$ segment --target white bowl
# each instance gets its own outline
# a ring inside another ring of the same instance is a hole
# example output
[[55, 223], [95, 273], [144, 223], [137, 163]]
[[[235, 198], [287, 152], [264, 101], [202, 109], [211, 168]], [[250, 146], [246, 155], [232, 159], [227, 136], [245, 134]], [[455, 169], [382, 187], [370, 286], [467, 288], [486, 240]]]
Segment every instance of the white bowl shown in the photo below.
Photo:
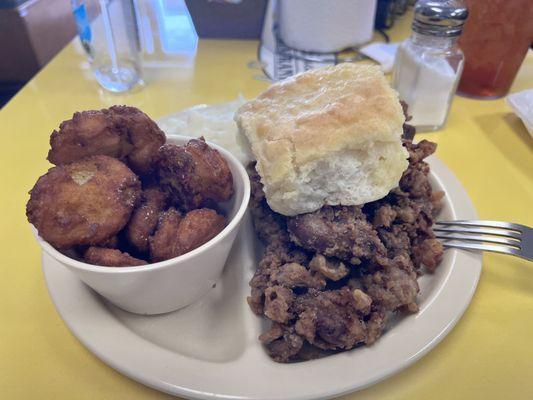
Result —
[[[225, 210], [229, 223], [218, 235], [203, 245], [184, 255], [164, 261], [143, 266], [127, 267], [109, 267], [92, 265], [72, 259], [61, 253], [35, 233], [42, 250], [73, 272], [86, 284], [115, 305], [127, 311], [140, 314], [157, 314], [173, 311], [191, 304], [200, 298], [212, 288], [220, 276], [239, 229], [248, 205], [250, 194], [250, 182], [245, 168], [231, 153], [216, 145], [208, 142], [210, 146], [218, 150], [227, 161], [233, 176], [234, 194], [231, 200], [221, 206]], [[185, 137], [168, 138], [166, 143], [183, 144], [193, 138]]]

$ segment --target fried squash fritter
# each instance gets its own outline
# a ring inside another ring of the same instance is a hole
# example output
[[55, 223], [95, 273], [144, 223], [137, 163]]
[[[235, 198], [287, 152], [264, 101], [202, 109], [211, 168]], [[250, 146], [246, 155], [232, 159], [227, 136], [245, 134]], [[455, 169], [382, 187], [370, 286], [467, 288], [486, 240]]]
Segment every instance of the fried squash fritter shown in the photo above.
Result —
[[105, 155], [123, 160], [135, 172], [140, 175], [147, 175], [152, 171], [159, 147], [165, 143], [165, 136], [154, 121], [141, 111], [134, 107], [122, 106], [113, 106], [107, 109], [76, 112], [71, 119], [61, 123], [58, 131], [53, 132], [50, 139], [51, 148], [48, 154], [48, 160], [55, 165], [64, 165], [94, 155]]
[[205, 208], [192, 210], [183, 217], [180, 212], [172, 208], [162, 214], [156, 232], [149, 238], [150, 255], [153, 262], [161, 261], [182, 255], [202, 245], [214, 237], [224, 229], [226, 223], [225, 218], [214, 210]]
[[159, 149], [159, 159], [157, 169], [160, 183], [170, 195], [173, 202], [179, 207], [186, 211], [208, 205], [212, 202], [222, 202], [227, 200], [233, 195], [233, 180], [231, 172], [226, 161], [217, 150], [208, 146], [203, 139], [192, 139], [184, 146], [166, 144]]
[[95, 265], [113, 267], [121, 267], [134, 266], [147, 265], [146, 261], [131, 256], [127, 253], [119, 251], [121, 250], [99, 247], [89, 247], [84, 255], [84, 261], [91, 264]]
[[166, 138], [155, 122], [137, 108], [128, 106], [113, 106], [106, 109], [75, 112], [71, 119], [65, 121], [51, 134], [48, 160], [55, 166], [39, 179], [29, 193], [30, 198], [26, 206], [26, 215], [41, 237], [58, 250], [72, 258], [98, 265], [113, 266], [144, 265], [147, 261], [162, 261], [188, 252], [208, 241], [225, 227], [225, 218], [210, 208], [218, 208], [217, 203], [229, 200], [233, 193], [233, 178], [227, 162], [218, 151], [208, 146], [203, 138], [192, 140], [181, 146], [171, 145], [165, 146]]
[[140, 175], [145, 175], [151, 172], [157, 159], [157, 153], [159, 148], [166, 143], [166, 138], [164, 133], [150, 117], [135, 107], [121, 106], [112, 106], [110, 109], [114, 115], [115, 120], [119, 126], [127, 131], [130, 143], [134, 146], [127, 158], [127, 162], [131, 169]]
[[125, 236], [128, 242], [139, 252], [144, 253], [148, 251], [148, 238], [154, 231], [158, 223], [160, 215], [166, 207], [167, 203], [167, 194], [156, 188], [149, 188], [142, 192], [140, 205], [134, 210], [130, 220], [125, 229]]
[[97, 245], [107, 241], [117, 234], [127, 223], [141, 192], [141, 183], [135, 174], [122, 162], [107, 156], [100, 155], [66, 165], [53, 167], [44, 175], [40, 177], [30, 193], [30, 198], [27, 204], [26, 212], [28, 219], [36, 228], [43, 239], [59, 249], [82, 245]]
[[150, 258], [152, 262], [162, 261], [173, 257], [178, 253], [178, 249], [175, 249], [178, 238], [177, 238], [179, 226], [183, 216], [179, 211], [174, 208], [170, 208], [161, 214], [158, 222], [156, 231], [154, 233], [149, 239]]

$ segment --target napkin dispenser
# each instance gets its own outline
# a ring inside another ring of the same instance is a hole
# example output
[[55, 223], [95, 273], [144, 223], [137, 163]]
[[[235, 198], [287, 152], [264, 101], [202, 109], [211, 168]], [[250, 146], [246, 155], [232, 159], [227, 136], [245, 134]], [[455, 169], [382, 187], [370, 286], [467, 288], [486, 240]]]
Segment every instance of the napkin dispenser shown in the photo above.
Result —
[[298, 50], [323, 53], [340, 51], [344, 49], [361, 45], [370, 41], [372, 37], [376, 10], [377, 0], [277, 0], [277, 21], [279, 38], [288, 46]]

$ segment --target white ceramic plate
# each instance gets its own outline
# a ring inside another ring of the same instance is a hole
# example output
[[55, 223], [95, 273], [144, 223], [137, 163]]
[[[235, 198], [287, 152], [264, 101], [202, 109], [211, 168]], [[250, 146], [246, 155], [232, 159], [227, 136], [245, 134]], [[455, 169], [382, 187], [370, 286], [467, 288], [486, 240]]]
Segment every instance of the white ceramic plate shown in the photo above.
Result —
[[[244, 300], [249, 292], [248, 282], [255, 268], [259, 249], [248, 217], [232, 251], [221, 281], [200, 301], [177, 312], [156, 316], [141, 316], [128, 313], [107, 303], [72, 274], [48, 256], [43, 255], [43, 270], [50, 294], [60, 315], [76, 337], [101, 360], [131, 378], [158, 390], [188, 398], [211, 399], [326, 399], [364, 388], [397, 372], [413, 363], [435, 346], [452, 329], [470, 302], [481, 272], [481, 255], [455, 250], [447, 250], [443, 262], [435, 274], [420, 277], [420, 313], [402, 318], [374, 345], [303, 363], [279, 364], [270, 360], [256, 338], [265, 327], [264, 321], [252, 314]], [[431, 157], [432, 185], [446, 191], [445, 205], [441, 219], [476, 219], [476, 213], [466, 193], [452, 173], [437, 158]]]

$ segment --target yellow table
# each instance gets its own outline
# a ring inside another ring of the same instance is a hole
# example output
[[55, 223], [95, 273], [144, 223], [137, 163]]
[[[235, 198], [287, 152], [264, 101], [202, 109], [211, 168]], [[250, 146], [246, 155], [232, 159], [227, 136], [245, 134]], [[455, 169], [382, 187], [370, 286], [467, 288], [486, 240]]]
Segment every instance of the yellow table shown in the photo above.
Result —
[[[98, 360], [72, 336], [56, 312], [47, 292], [40, 267], [40, 252], [24, 216], [28, 191], [49, 166], [45, 159], [50, 133], [61, 121], [70, 117], [74, 111], [126, 104], [137, 106], [155, 118], [198, 103], [216, 103], [233, 99], [240, 93], [249, 98], [258, 94], [267, 84], [252, 78], [259, 73], [247, 68], [247, 63], [255, 58], [257, 43], [253, 41], [200, 41], [194, 68], [173, 70], [148, 78], [148, 85], [141, 90], [123, 95], [114, 95], [100, 89], [88, 69], [85, 59], [73, 41], [26, 86], [0, 113], [1, 142], [0, 147], [0, 266], [0, 399], [162, 399], [170, 397], [128, 379]], [[533, 264], [512, 257], [486, 254], [478, 290], [469, 308], [454, 330], [432, 351], [412, 367], [370, 388], [346, 397], [350, 399], [532, 399], [533, 393]], [[447, 126], [440, 132], [419, 136], [439, 142], [438, 155], [454, 172], [466, 188], [482, 218], [521, 222], [533, 226], [533, 141], [522, 124], [502, 100], [478, 101], [456, 97]], [[533, 87], [533, 55], [531, 51], [515, 82], [512, 92]], [[392, 32], [393, 41], [404, 38], [410, 30], [407, 17]]]

